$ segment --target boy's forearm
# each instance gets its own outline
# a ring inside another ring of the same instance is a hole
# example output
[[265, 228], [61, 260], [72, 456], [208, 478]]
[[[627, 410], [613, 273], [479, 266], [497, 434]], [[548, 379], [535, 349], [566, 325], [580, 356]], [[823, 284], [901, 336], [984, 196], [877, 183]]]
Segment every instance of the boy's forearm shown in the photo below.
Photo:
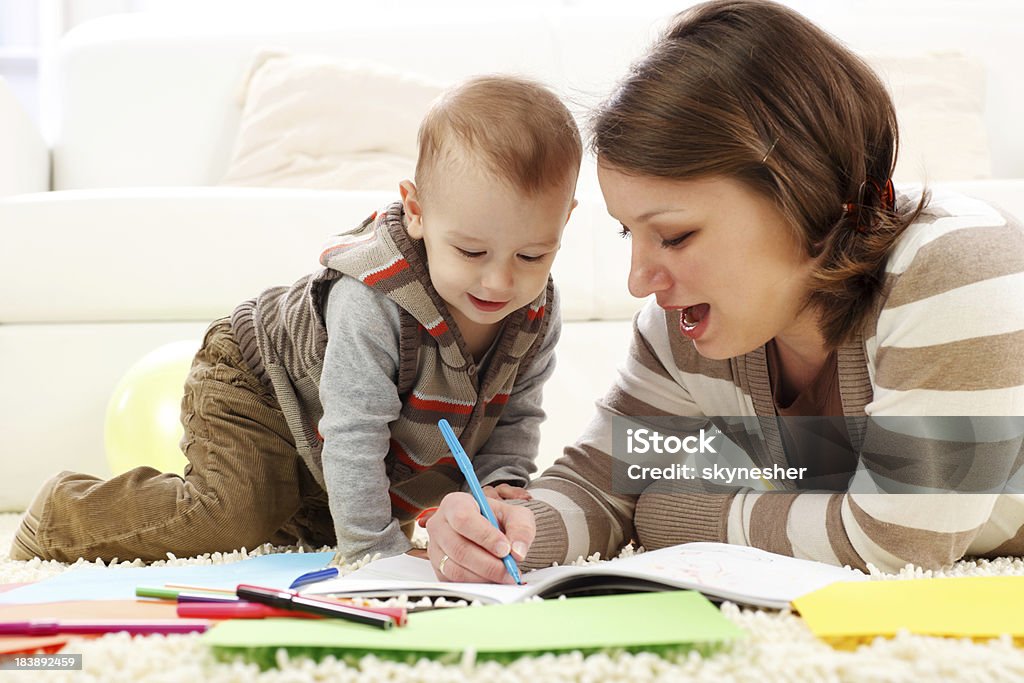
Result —
[[338, 552], [349, 562], [358, 561], [368, 554], [380, 553], [384, 556], [399, 555], [412, 547], [410, 541], [402, 530], [398, 521], [392, 515], [387, 483], [382, 487], [375, 482], [375, 478], [364, 470], [362, 481], [354, 482], [350, 477], [340, 481], [336, 478], [328, 478], [328, 497], [338, 545]]
[[345, 563], [351, 563], [379, 553], [383, 558], [398, 555], [406, 552], [412, 548], [412, 544], [400, 527], [396, 519], [392, 519], [390, 524], [381, 532], [376, 534], [367, 530], [359, 534], [354, 534], [350, 526], [345, 526], [346, 532], [342, 541], [341, 529], [336, 521], [336, 532], [339, 536], [337, 550], [339, 556], [343, 558]]

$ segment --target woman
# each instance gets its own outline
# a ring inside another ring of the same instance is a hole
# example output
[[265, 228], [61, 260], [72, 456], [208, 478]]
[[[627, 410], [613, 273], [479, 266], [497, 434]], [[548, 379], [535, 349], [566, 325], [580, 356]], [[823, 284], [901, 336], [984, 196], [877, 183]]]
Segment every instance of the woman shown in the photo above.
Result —
[[[990, 207], [963, 197], [894, 192], [891, 182], [898, 140], [893, 104], [876, 75], [839, 43], [792, 10], [770, 3], [727, 0], [702, 4], [684, 13], [595, 114], [592, 143], [606, 205], [633, 243], [629, 291], [657, 299], [640, 312], [626, 365], [578, 443], [529, 487], [534, 500], [520, 504], [491, 501], [505, 534], [488, 526], [467, 494], [449, 495], [428, 524], [430, 558], [438, 576], [455, 581], [509, 581], [499, 558], [510, 550], [528, 569], [599, 552], [607, 558], [633, 539], [650, 548], [691, 541], [730, 542], [836, 564], [894, 570], [909, 562], [933, 568], [970, 555], [1024, 554], [1024, 496], [1012, 493], [1019, 466], [1024, 395], [1024, 237], [1019, 226]], [[777, 481], [774, 493], [698, 480], [627, 491], [617, 484], [626, 458], [614, 441], [622, 415], [649, 425], [666, 416], [702, 417], [725, 427], [746, 420], [733, 436], [756, 466], [804, 468], [805, 477]], [[795, 416], [847, 417], [825, 440], [841, 448], [803, 448], [798, 430], [775, 417]]]

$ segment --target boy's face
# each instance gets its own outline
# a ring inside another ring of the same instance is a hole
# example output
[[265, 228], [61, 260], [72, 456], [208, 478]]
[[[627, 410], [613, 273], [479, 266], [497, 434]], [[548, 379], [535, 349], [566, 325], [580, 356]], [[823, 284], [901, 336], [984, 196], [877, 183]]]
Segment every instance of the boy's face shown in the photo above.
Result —
[[401, 189], [410, 237], [424, 240], [431, 282], [464, 333], [474, 326], [490, 326], [499, 323], [509, 314], [536, 299], [544, 288], [561, 239], [562, 231], [575, 204], [568, 182], [533, 198], [525, 197], [505, 181], [495, 179], [489, 174], [463, 164], [446, 164], [435, 170], [428, 197], [421, 203], [412, 182], [403, 181]]

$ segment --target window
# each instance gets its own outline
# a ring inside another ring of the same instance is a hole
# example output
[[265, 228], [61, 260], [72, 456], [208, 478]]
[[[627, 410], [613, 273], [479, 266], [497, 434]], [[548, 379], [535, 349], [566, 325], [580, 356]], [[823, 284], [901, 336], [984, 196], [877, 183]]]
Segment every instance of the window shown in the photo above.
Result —
[[34, 119], [38, 119], [38, 96], [37, 91], [39, 56], [39, 5], [41, 0], [0, 0], [0, 74], [7, 82], [8, 86], [25, 109]]

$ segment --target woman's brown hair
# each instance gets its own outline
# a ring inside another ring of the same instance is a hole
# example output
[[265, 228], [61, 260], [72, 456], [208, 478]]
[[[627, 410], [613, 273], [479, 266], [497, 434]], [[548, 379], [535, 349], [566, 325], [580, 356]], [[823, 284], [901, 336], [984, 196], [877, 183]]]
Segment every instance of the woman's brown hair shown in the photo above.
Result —
[[775, 3], [752, 0], [717, 0], [696, 6], [678, 15], [670, 28], [593, 115], [591, 145], [601, 162], [635, 175], [682, 179], [723, 176], [736, 178], [775, 201], [812, 257], [821, 257], [811, 281], [807, 304], [820, 311], [824, 339], [833, 348], [851, 337], [867, 319], [884, 279], [885, 262], [899, 236], [926, 206], [927, 194], [914, 206], [895, 206], [886, 200], [886, 186], [896, 162], [899, 132], [893, 102], [879, 78], [858, 56], [795, 11]]

